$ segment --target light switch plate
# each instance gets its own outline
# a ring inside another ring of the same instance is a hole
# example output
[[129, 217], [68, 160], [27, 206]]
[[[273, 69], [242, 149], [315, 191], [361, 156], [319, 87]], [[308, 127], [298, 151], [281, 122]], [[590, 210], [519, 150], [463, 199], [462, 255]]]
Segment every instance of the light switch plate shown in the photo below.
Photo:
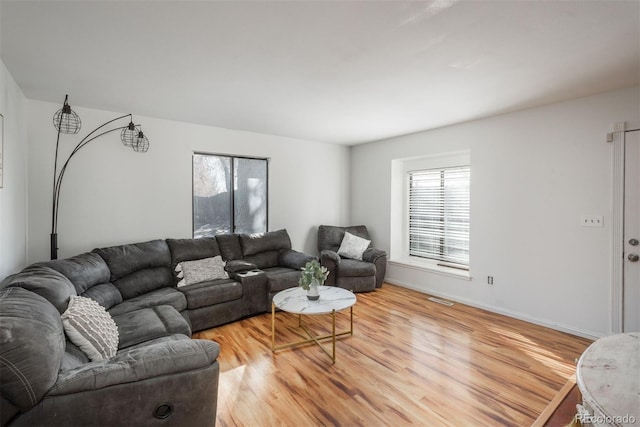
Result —
[[603, 227], [604, 225], [603, 216], [601, 215], [582, 215], [580, 219], [581, 225], [584, 227]]

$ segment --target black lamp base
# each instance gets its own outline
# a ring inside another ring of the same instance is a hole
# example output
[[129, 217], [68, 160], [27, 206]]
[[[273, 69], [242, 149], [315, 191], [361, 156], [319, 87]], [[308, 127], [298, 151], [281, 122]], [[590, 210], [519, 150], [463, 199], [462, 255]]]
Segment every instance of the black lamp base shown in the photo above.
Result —
[[57, 242], [57, 233], [51, 233], [50, 238], [50, 250], [51, 260], [53, 260], [57, 259], [57, 249], [58, 251]]

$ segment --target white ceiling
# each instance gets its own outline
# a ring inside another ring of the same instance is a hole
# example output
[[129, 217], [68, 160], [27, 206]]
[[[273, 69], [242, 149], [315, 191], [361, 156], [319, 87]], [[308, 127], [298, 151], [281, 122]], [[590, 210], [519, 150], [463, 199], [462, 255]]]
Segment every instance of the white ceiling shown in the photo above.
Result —
[[127, 1], [1, 1], [1, 58], [28, 98], [61, 103], [68, 92], [73, 105], [333, 143], [357, 144], [586, 95], [640, 84], [640, 1], [460, 1], [454, 0], [416, 1]]

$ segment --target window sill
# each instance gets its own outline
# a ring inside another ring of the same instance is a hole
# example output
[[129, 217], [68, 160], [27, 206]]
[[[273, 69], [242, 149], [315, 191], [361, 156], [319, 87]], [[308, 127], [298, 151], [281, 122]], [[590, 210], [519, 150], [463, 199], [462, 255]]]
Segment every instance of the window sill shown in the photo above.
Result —
[[416, 261], [404, 258], [405, 259], [395, 259], [389, 260], [389, 264], [413, 269], [442, 275], [471, 281], [471, 276], [469, 271], [461, 270], [454, 268], [435, 265], [437, 263], [426, 261]]

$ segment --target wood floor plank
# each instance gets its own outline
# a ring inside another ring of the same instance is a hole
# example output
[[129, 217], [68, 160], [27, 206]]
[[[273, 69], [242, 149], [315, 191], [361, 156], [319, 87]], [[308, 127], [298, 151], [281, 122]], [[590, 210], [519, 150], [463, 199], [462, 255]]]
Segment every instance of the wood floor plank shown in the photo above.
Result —
[[[428, 301], [428, 295], [388, 284], [375, 292], [357, 295], [358, 301], [354, 308], [354, 335], [340, 338], [336, 345], [336, 362], [333, 366], [329, 357], [314, 344], [271, 353], [271, 314], [265, 314], [195, 334], [193, 338], [212, 339], [221, 345], [217, 426], [290, 426], [313, 425], [368, 426], [424, 426], [527, 426], [532, 424], [575, 371], [575, 360], [591, 342], [582, 338], [460, 304], [449, 307]], [[277, 340], [284, 342], [298, 339], [297, 316], [277, 312]], [[304, 318], [313, 331], [325, 333], [330, 330], [330, 316], [312, 316]], [[350, 328], [347, 310], [337, 314], [336, 324], [338, 331]]]

